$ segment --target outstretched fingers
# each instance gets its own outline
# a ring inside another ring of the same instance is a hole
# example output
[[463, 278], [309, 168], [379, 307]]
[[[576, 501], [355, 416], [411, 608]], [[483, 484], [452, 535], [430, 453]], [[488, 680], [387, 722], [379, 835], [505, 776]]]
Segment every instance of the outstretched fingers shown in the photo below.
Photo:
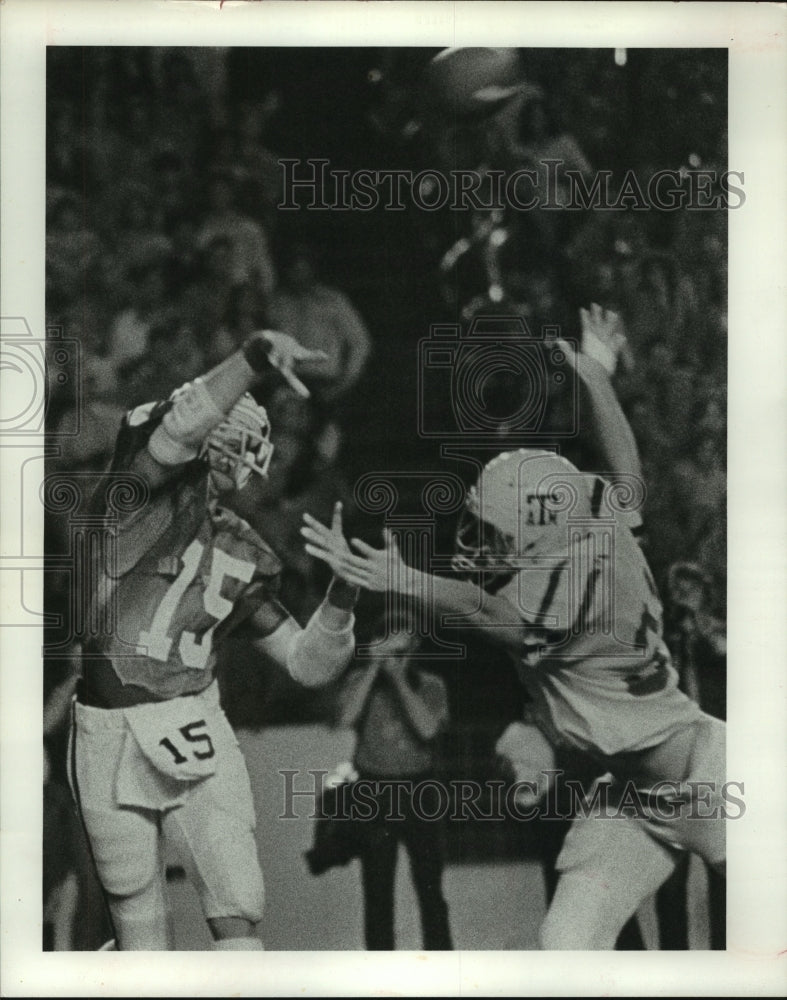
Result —
[[277, 369], [295, 392], [303, 398], [309, 398], [310, 391], [297, 375], [295, 369], [297, 365], [306, 362], [317, 362], [327, 360], [327, 355], [322, 350], [313, 350], [303, 346], [294, 338], [280, 331], [264, 330], [260, 332], [268, 343], [268, 359], [271, 365]]
[[357, 538], [350, 539], [350, 544], [356, 551], [369, 558], [378, 558], [386, 554], [389, 550], [393, 550], [394, 555], [398, 556], [398, 544], [394, 535], [391, 530], [387, 528], [383, 530], [383, 537], [385, 545], [383, 549], [376, 548], [368, 544]]
[[291, 388], [303, 399], [308, 399], [311, 395], [310, 391], [306, 386], [294, 373], [290, 367], [279, 367], [279, 371]]
[[314, 545], [307, 542], [304, 547], [308, 554], [326, 563], [336, 575], [352, 585], [360, 587], [368, 587], [370, 579], [363, 563], [356, 563], [352, 561], [353, 557], [341, 556], [329, 551], [318, 545]]
[[365, 557], [371, 558], [379, 554], [381, 550], [377, 549], [357, 538], [352, 538], [350, 541], [351, 548]]
[[324, 525], [319, 521], [308, 513], [303, 513], [303, 519], [305, 523], [301, 528], [301, 533], [306, 536], [307, 529], [316, 538], [324, 539], [328, 539], [334, 536], [334, 531], [330, 528]]

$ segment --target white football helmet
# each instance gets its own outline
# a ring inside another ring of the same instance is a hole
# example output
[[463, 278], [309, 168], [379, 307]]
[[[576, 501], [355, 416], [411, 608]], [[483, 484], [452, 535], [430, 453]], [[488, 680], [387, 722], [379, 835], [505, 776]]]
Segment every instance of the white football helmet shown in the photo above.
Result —
[[201, 455], [207, 456], [212, 472], [220, 477], [227, 477], [234, 485], [235, 489], [240, 490], [246, 485], [252, 472], [266, 477], [274, 448], [270, 440], [271, 429], [266, 410], [256, 402], [249, 393], [245, 393], [235, 404], [224, 419], [205, 439]]
[[549, 451], [521, 449], [500, 454], [485, 466], [476, 485], [470, 488], [457, 531], [454, 563], [455, 569], [473, 572], [484, 569], [500, 573], [520, 568], [522, 558], [559, 554], [567, 551], [569, 522], [580, 524], [594, 518], [592, 493], [595, 478], [581, 473], [570, 462]]

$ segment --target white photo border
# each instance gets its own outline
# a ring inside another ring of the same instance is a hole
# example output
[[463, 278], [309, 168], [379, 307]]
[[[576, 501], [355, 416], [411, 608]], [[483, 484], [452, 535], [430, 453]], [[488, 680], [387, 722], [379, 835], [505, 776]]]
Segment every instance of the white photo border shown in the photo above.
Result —
[[[720, 47], [729, 49], [729, 168], [744, 173], [745, 206], [729, 213], [729, 676], [728, 775], [745, 781], [746, 816], [728, 826], [728, 941], [725, 953], [584, 953], [570, 957], [538, 952], [349, 953], [173, 954], [44, 953], [41, 949], [41, 717], [40, 636], [35, 629], [0, 628], [0, 723], [2, 735], [2, 894], [0, 916], [2, 991], [4, 996], [419, 995], [495, 996], [604, 995], [782, 996], [787, 984], [787, 866], [785, 627], [785, 427], [787, 423], [784, 253], [787, 63], [785, 4], [683, 3], [294, 2], [237, 0], [0, 0], [0, 135], [2, 214], [0, 317], [24, 317], [36, 337], [44, 334], [45, 57], [47, 45], [184, 45], [349, 46]], [[6, 440], [0, 440], [5, 507], [0, 524], [0, 561], [13, 552], [21, 513], [13, 501]], [[13, 382], [3, 371], [3, 391], [14, 392]]]

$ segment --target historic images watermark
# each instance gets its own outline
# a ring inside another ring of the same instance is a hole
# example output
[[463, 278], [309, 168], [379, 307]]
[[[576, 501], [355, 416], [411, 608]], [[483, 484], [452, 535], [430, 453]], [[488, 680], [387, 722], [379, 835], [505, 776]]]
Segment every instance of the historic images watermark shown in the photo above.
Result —
[[[77, 435], [80, 430], [79, 417], [81, 401], [84, 393], [82, 371], [81, 346], [77, 340], [63, 337], [61, 327], [49, 326], [44, 336], [35, 334], [25, 317], [0, 317], [0, 367], [6, 378], [0, 411], [0, 433], [3, 445], [18, 446], [22, 440], [44, 435], [57, 438]], [[61, 392], [68, 391], [75, 397], [74, 416], [71, 421], [65, 421], [55, 431], [44, 425], [52, 393], [55, 389]]]
[[613, 211], [656, 211], [740, 209], [746, 202], [743, 171], [685, 167], [655, 170], [647, 175], [629, 169], [618, 179], [611, 170], [584, 172], [566, 166], [561, 159], [545, 159], [514, 171], [461, 169], [451, 170], [364, 169], [350, 170], [332, 167], [329, 158], [280, 158], [283, 190], [278, 210], [343, 211], [404, 211], [410, 207], [427, 213], [447, 209], [455, 211], [577, 211], [590, 210]]
[[333, 787], [336, 793], [327, 806], [328, 770], [280, 769], [281, 789], [279, 820], [298, 820], [306, 807], [308, 819], [372, 822], [376, 820], [404, 821], [408, 810], [424, 821], [523, 822], [533, 820], [566, 820], [578, 817], [607, 820], [640, 819], [661, 822], [740, 819], [746, 814], [744, 782], [736, 781], [695, 780], [683, 781], [662, 780], [645, 789], [632, 782], [599, 780], [590, 786], [567, 775], [565, 771], [557, 768], [540, 771], [529, 780], [490, 779], [482, 782], [470, 779], [405, 778], [387, 779], [358, 778]]
[[[418, 364], [418, 433], [421, 437], [492, 447], [505, 443], [533, 444], [535, 440], [551, 441], [575, 437], [579, 431], [579, 395], [577, 371], [566, 348], [573, 349], [574, 345], [560, 340], [562, 330], [554, 325], [532, 330], [521, 315], [480, 315], [464, 327], [457, 324], [432, 324], [429, 335], [420, 342]], [[547, 406], [551, 391], [559, 388], [565, 400], [566, 419], [559, 426], [547, 421]]]
[[[40, 607], [40, 593], [44, 573], [62, 573], [66, 576], [70, 605], [69, 616], [50, 651], [57, 656], [83, 624], [88, 609], [80, 585], [85, 576], [83, 550], [76, 544], [61, 552], [38, 554], [39, 512], [48, 517], [68, 512], [89, 495], [84, 479], [78, 473], [68, 477], [68, 481], [46, 473], [46, 462], [83, 431], [84, 385], [81, 345], [76, 339], [64, 337], [62, 328], [53, 326], [37, 331], [24, 316], [0, 316], [0, 369], [3, 387], [0, 396], [0, 443], [5, 475], [4, 506], [6, 521], [2, 559], [3, 578], [6, 584], [0, 626], [38, 628], [58, 625]], [[74, 404], [62, 411], [55, 427], [48, 422], [54, 393], [66, 394]]]
[[[566, 597], [556, 602], [557, 614], [544, 615], [543, 597], [528, 599], [526, 587], [507, 587], [512, 619], [494, 627], [521, 629], [525, 644], [528, 630], [549, 629], [551, 656], [556, 657], [584, 630], [604, 637], [604, 657], [645, 657], [647, 643], [638, 649], [616, 632], [615, 556], [619, 533], [637, 521], [648, 491], [639, 475], [607, 471], [589, 475], [558, 461], [546, 475], [538, 463], [545, 452], [559, 453], [562, 444], [580, 435], [580, 384], [577, 344], [564, 338], [558, 325], [533, 330], [520, 315], [480, 314], [468, 324], [434, 324], [418, 346], [417, 435], [439, 443], [443, 457], [464, 464], [467, 483], [478, 482], [491, 458], [507, 453], [511, 480], [506, 498], [485, 496], [483, 488], [464, 489], [462, 479], [446, 469], [414, 474], [420, 484], [421, 512], [400, 511], [403, 480], [413, 487], [413, 474], [383, 470], [367, 473], [356, 483], [355, 500], [361, 512], [383, 517], [383, 527], [394, 537], [405, 562], [391, 561], [386, 599], [388, 630], [408, 629], [430, 640], [430, 658], [452, 658], [461, 652], [445, 643], [457, 631], [489, 626], [479, 598], [477, 612], [449, 621], [438, 613], [433, 597], [434, 575], [457, 575], [477, 581], [480, 591], [496, 592], [525, 573], [535, 582], [551, 578], [546, 591]], [[438, 526], [448, 517], [456, 520], [455, 544], [450, 554], [438, 550]], [[533, 558], [533, 535], [550, 536], [550, 552]], [[492, 512], [496, 501], [517, 512], [502, 520]], [[561, 401], [558, 420], [548, 405], [557, 394]], [[373, 646], [359, 648], [359, 656], [375, 655]], [[654, 663], [654, 671], [663, 681], [664, 671]]]

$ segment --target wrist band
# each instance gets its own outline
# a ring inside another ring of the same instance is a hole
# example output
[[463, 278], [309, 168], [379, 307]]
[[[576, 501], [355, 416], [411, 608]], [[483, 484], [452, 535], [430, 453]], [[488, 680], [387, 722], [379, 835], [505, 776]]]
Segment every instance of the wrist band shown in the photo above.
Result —
[[252, 335], [243, 344], [241, 349], [244, 356], [249, 365], [255, 372], [260, 373], [266, 370], [270, 365], [269, 356], [272, 346], [268, 340], [262, 336], [258, 335]]
[[323, 633], [334, 636], [341, 636], [354, 631], [355, 617], [353, 609], [344, 609], [334, 605], [333, 607], [341, 614], [347, 616], [347, 620], [344, 625], [337, 629], [329, 626], [323, 620], [323, 615], [326, 602], [325, 599], [318, 608], [314, 618], [314, 626], [318, 628]]
[[339, 632], [329, 628], [320, 620], [322, 604], [312, 615], [305, 628], [296, 635], [290, 645], [287, 656], [287, 668], [292, 677], [306, 687], [324, 686], [339, 676], [349, 663], [355, 650], [354, 625], [354, 616], [350, 613], [350, 620]]

